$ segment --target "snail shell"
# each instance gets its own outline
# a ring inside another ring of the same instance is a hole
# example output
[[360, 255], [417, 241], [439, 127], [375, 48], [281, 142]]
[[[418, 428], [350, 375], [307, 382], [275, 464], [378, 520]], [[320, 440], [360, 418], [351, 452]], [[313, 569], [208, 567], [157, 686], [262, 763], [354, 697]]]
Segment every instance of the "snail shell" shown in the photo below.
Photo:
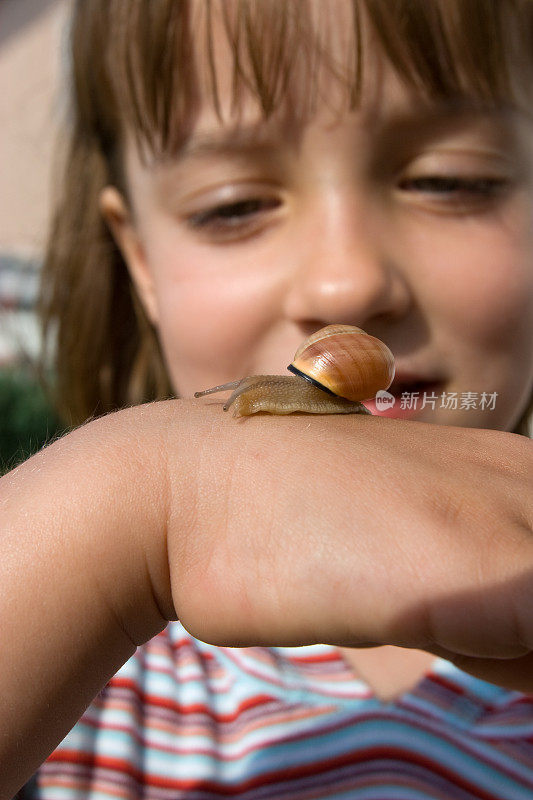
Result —
[[341, 325], [330, 325], [312, 334], [298, 349], [292, 363], [288, 368], [293, 373], [299, 375], [325, 391], [352, 401], [360, 401], [374, 397], [378, 391], [388, 389], [394, 377], [394, 358], [388, 347], [381, 341], [355, 326]]

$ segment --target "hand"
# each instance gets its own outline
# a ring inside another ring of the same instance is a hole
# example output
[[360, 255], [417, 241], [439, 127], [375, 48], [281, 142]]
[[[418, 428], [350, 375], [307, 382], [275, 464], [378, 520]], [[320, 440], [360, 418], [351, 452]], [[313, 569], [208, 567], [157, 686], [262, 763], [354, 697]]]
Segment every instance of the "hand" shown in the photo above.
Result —
[[[533, 691], [533, 504], [532, 500], [533, 448], [529, 439], [496, 431], [446, 427], [372, 417], [256, 417], [238, 422], [220, 414], [219, 405], [207, 410], [189, 405], [187, 414], [205, 420], [186, 449], [194, 460], [188, 469], [194, 476], [194, 497], [188, 496], [187, 535], [180, 532], [183, 485], [172, 477], [182, 475], [179, 464], [170, 464], [171, 498], [169, 549], [172, 596], [181, 621], [196, 637], [221, 645], [296, 645], [321, 641], [349, 647], [373, 642], [424, 649], [448, 659], [481, 678], [526, 691]], [[169, 453], [180, 455], [169, 430]]]

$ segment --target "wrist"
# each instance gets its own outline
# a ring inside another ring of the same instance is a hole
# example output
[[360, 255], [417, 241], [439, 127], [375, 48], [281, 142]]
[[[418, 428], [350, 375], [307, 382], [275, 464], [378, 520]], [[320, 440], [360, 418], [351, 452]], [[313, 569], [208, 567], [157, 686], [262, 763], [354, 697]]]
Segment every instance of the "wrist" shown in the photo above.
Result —
[[168, 463], [165, 431], [168, 424], [179, 424], [174, 403], [155, 403], [123, 410], [97, 420], [79, 431], [80, 436], [88, 438], [89, 449], [93, 450], [96, 470], [101, 465], [97, 488], [99, 507], [90, 509], [90, 536], [88, 562], [95, 583], [119, 624], [135, 646], [143, 644], [163, 629], [169, 620], [176, 618], [171, 592], [166, 539], [168, 508]]

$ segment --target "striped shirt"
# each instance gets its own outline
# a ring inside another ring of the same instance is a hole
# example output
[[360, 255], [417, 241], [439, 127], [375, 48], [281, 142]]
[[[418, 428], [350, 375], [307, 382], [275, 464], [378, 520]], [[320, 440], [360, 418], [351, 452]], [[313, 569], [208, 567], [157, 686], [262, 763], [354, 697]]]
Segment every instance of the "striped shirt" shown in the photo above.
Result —
[[321, 798], [360, 800], [531, 800], [533, 793], [533, 698], [477, 680], [438, 658], [429, 672], [414, 688], [388, 704], [379, 700], [364, 682], [358, 680], [338, 649], [324, 644], [295, 648], [220, 648], [197, 641], [178, 623], [172, 623], [160, 634], [138, 650], [97, 697], [82, 718], [38, 772], [35, 795], [41, 800], [181, 800], [204, 800], [234, 796], [243, 799], [317, 800]]

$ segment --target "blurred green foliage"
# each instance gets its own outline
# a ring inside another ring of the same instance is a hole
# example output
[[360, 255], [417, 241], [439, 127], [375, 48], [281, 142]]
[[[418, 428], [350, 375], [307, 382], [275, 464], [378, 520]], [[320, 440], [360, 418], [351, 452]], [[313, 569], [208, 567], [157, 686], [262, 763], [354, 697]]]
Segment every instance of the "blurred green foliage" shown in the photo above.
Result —
[[64, 432], [65, 428], [51, 407], [38, 380], [29, 369], [23, 366], [11, 366], [0, 369], [0, 476], [37, 451], [47, 442]]

